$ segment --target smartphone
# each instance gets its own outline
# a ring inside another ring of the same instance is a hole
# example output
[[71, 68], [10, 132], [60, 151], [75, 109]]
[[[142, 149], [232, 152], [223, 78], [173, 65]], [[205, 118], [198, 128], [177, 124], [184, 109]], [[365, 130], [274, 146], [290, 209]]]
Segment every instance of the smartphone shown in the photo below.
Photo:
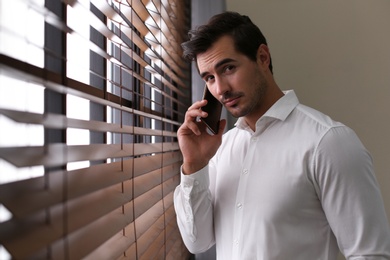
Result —
[[206, 84], [205, 86], [203, 95], [203, 99], [204, 99], [208, 100], [207, 105], [201, 108], [203, 112], [204, 111], [208, 113], [208, 116], [205, 118], [201, 118], [201, 119], [206, 125], [210, 131], [214, 134], [218, 134], [218, 132], [220, 120], [222, 109], [222, 104], [213, 96], [209, 90], [208, 89]]

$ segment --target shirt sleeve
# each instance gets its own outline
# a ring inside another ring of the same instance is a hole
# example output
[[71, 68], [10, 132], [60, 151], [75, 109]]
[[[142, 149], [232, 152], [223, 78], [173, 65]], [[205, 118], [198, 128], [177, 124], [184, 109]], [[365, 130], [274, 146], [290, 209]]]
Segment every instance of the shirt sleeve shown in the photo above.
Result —
[[211, 195], [209, 189], [209, 184], [208, 165], [201, 169], [200, 171], [190, 175], [184, 175], [181, 170], [181, 181], [180, 185], [176, 187], [174, 194], [174, 205], [177, 217], [178, 226], [184, 242], [188, 249], [192, 253], [200, 253], [205, 251], [215, 244], [214, 238], [213, 215], [213, 208], [211, 200]]
[[346, 258], [350, 260], [365, 259], [375, 260], [384, 259], [390, 259], [390, 229], [379, 187], [376, 180], [371, 157], [354, 132], [348, 127], [343, 126], [330, 129], [323, 137], [319, 143], [314, 156], [314, 184], [331, 228], [336, 237], [339, 248]]

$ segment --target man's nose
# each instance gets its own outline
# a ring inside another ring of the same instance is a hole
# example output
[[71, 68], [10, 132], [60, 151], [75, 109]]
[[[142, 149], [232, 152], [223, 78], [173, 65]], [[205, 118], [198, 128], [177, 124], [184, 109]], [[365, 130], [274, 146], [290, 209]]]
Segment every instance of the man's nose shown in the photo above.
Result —
[[229, 85], [227, 81], [222, 78], [218, 77], [217, 76], [215, 83], [216, 94], [219, 96], [223, 96], [225, 93], [229, 91]]

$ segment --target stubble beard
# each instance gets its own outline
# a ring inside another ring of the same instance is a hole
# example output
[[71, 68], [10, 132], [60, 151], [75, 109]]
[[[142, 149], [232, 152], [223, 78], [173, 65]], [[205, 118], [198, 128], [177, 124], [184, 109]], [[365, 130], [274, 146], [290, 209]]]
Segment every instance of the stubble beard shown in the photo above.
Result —
[[[254, 89], [255, 87], [255, 92], [245, 95], [243, 95], [244, 99], [249, 97], [249, 99], [246, 103], [242, 105], [238, 104], [238, 105], [228, 109], [232, 116], [236, 118], [243, 117], [247, 116], [261, 109], [265, 95], [266, 92], [268, 88], [268, 85], [266, 81], [263, 77], [260, 77], [257, 81], [253, 86]], [[240, 95], [238, 94], [232, 94], [232, 96], [236, 95]]]

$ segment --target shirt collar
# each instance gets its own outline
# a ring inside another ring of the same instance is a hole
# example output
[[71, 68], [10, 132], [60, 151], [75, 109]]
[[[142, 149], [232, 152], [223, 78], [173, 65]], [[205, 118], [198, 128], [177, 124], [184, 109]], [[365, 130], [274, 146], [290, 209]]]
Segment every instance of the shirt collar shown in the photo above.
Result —
[[[274, 103], [272, 107], [268, 109], [266, 113], [256, 122], [258, 123], [263, 118], [270, 118], [277, 119], [283, 121], [284, 121], [299, 103], [299, 101], [294, 91], [295, 90], [293, 90], [282, 91], [285, 95], [279, 99], [276, 103]], [[241, 129], [245, 129], [249, 128], [244, 119], [244, 118], [240, 117], [237, 121], [235, 125], [237, 127]]]

